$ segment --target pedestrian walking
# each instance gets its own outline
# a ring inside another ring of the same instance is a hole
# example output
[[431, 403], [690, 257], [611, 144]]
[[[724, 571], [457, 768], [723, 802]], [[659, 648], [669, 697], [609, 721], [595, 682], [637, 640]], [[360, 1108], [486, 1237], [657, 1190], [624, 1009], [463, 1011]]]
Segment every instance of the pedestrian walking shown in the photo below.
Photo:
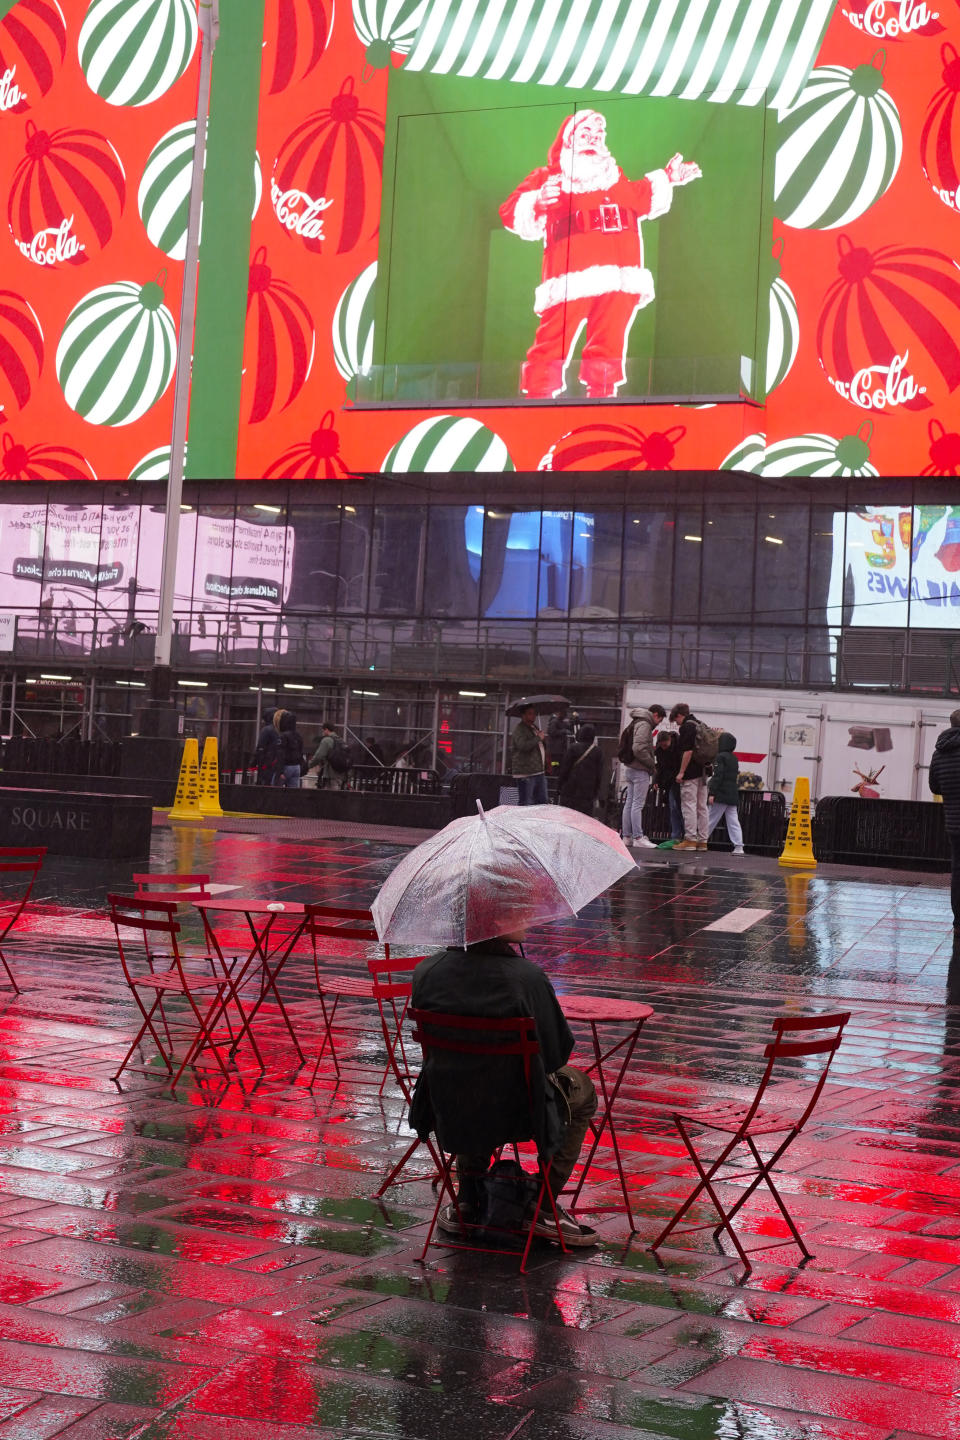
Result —
[[931, 792], [942, 797], [945, 826], [951, 852], [951, 898], [954, 930], [960, 931], [960, 708], [950, 715], [950, 728], [940, 733], [937, 739], [929, 770], [928, 781]]
[[278, 769], [280, 757], [280, 739], [278, 722], [284, 711], [277, 709], [269, 720], [265, 722], [258, 737], [254, 759], [257, 775], [257, 784], [272, 786]]
[[603, 756], [592, 726], [585, 724], [580, 727], [579, 740], [567, 749], [560, 763], [558, 778], [559, 782], [559, 804], [593, 817], [600, 791], [603, 768]]
[[726, 820], [727, 831], [735, 855], [744, 855], [743, 838], [738, 809], [739, 789], [738, 785], [739, 767], [735, 754], [736, 738], [728, 732], [721, 732], [718, 742], [718, 751], [708, 786], [708, 839], [722, 819]]
[[518, 723], [511, 734], [510, 753], [510, 773], [516, 778], [520, 804], [525, 805], [549, 803], [546, 779], [546, 756], [544, 735], [536, 723], [537, 718], [536, 707], [530, 704], [523, 709]]
[[706, 726], [692, 713], [688, 704], [681, 702], [672, 707], [669, 721], [679, 726], [680, 765], [678, 771], [678, 781], [680, 785], [684, 838], [673, 848], [677, 850], [707, 850], [708, 829], [707, 776], [717, 752], [718, 732]]
[[322, 738], [310, 761], [310, 769], [318, 768], [324, 789], [341, 790], [350, 768], [349, 751], [331, 723], [322, 722]]
[[[624, 767], [627, 788], [621, 826], [621, 834], [625, 844], [654, 849], [654, 843], [643, 835], [642, 812], [656, 767], [652, 738], [654, 723], [654, 715], [651, 708], [637, 707], [630, 711], [630, 722], [621, 734], [617, 758]], [[657, 710], [662, 714], [662, 707], [656, 706]]]
[[304, 765], [304, 748], [302, 738], [296, 726], [296, 715], [285, 709], [281, 714], [278, 727], [280, 743], [280, 759], [274, 784], [290, 788], [300, 788]]

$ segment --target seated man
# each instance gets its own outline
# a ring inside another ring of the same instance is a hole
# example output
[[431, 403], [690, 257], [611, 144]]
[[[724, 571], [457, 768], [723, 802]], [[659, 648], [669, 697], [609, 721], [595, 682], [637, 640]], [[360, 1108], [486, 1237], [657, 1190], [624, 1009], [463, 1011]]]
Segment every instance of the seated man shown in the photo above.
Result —
[[[567, 1064], [574, 1041], [549, 980], [539, 967], [517, 953], [509, 942], [523, 939], [516, 934], [438, 953], [423, 959], [412, 974], [412, 1007], [454, 1015], [492, 1017], [529, 1016], [534, 1019], [541, 1055], [533, 1080], [535, 1115], [529, 1115], [526, 1091], [518, 1081], [518, 1061], [506, 1056], [502, 1067], [493, 1066], [489, 1056], [432, 1052], [417, 1082], [410, 1111], [410, 1125], [422, 1138], [434, 1131], [438, 1115], [443, 1115], [442, 1131], [450, 1133], [449, 1115], [469, 1132], [469, 1149], [464, 1139], [457, 1144], [458, 1201], [465, 1222], [476, 1220], [479, 1197], [478, 1179], [488, 1168], [492, 1152], [506, 1140], [530, 1138], [531, 1127], [543, 1153], [550, 1156], [548, 1179], [556, 1199], [572, 1173], [598, 1099], [588, 1076]], [[566, 1246], [589, 1246], [596, 1243], [596, 1233], [556, 1206]], [[557, 1242], [557, 1227], [546, 1201], [533, 1233]], [[448, 1204], [437, 1222], [446, 1233], [460, 1233], [456, 1208]]]

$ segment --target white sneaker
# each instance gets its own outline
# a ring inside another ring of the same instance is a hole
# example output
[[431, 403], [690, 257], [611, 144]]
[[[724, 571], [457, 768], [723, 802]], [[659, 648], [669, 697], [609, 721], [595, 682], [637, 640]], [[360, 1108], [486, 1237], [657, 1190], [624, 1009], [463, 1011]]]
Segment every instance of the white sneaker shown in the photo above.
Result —
[[735, 855], [744, 855], [745, 852], [743, 847], [735, 847], [732, 852]]
[[646, 848], [657, 848], [654, 842], [643, 836], [635, 840], [634, 844], [639, 847]]

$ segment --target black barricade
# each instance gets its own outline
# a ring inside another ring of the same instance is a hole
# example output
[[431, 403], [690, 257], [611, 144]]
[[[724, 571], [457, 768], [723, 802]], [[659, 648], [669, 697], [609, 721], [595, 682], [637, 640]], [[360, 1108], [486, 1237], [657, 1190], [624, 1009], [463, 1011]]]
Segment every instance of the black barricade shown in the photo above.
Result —
[[944, 825], [943, 808], [939, 803], [885, 799], [864, 800], [854, 796], [823, 797], [817, 804], [812, 825], [814, 849], [817, 859], [824, 862], [896, 866], [905, 861], [935, 870], [944, 870], [949, 866], [950, 852]]
[[[746, 851], [756, 854], [780, 854], [786, 833], [787, 814], [785, 798], [781, 792], [743, 791], [739, 792], [738, 810]], [[656, 844], [672, 837], [668, 795], [658, 788], [651, 787], [643, 811], [644, 834]], [[725, 822], [721, 820], [710, 841], [710, 850], [729, 851], [733, 848], [727, 834]]]
[[422, 768], [399, 768], [371, 765], [367, 766], [354, 766], [350, 769], [347, 781], [349, 788], [364, 793], [399, 795], [434, 795], [440, 792], [440, 780], [436, 771]]
[[99, 737], [91, 741], [71, 735], [59, 740], [49, 737], [13, 736], [3, 746], [3, 764], [5, 769], [14, 772], [36, 774], [62, 774], [104, 776], [114, 776], [120, 774], [122, 742], [109, 740]]

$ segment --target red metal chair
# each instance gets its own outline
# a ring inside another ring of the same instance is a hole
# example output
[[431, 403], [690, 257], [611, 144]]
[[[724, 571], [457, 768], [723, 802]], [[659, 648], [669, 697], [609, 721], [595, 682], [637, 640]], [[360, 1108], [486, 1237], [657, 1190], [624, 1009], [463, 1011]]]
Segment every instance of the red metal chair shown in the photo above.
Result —
[[[379, 1090], [381, 1095], [390, 1071], [407, 1103], [411, 1101], [417, 1076], [411, 1067], [404, 1040], [403, 1027], [408, 1011], [412, 988], [412, 973], [423, 957], [417, 957], [375, 959], [367, 962], [373, 983], [372, 992], [378, 1006], [388, 1063]], [[389, 1187], [402, 1182], [398, 1178], [417, 1149], [424, 1144], [429, 1148], [435, 1167], [435, 1179], [439, 1178], [440, 1162], [431, 1142], [415, 1137], [375, 1193], [374, 1198], [382, 1198]], [[403, 980], [393, 977], [405, 975]], [[410, 1179], [424, 1178], [418, 1175]]]
[[[705, 1190], [721, 1221], [717, 1226], [714, 1222], [684, 1227], [684, 1233], [712, 1227], [715, 1239], [726, 1230], [748, 1274], [753, 1266], [730, 1222], [762, 1182], [766, 1185], [804, 1258], [813, 1258], [801, 1238], [770, 1173], [802, 1130], [815, 1109], [850, 1014], [838, 1012], [819, 1016], [778, 1018], [773, 1022], [774, 1040], [765, 1046], [766, 1067], [754, 1098], [748, 1105], [724, 1103], [672, 1116], [700, 1178], [696, 1186], [649, 1248], [656, 1252]], [[779, 1060], [811, 1059], [821, 1057], [816, 1075], [804, 1074], [802, 1080], [807, 1093], [805, 1101], [799, 1105], [796, 1082], [790, 1085], [791, 1106], [784, 1109], [779, 1088], [771, 1097], [772, 1105], [761, 1104]], [[716, 1158], [707, 1159], [699, 1155], [687, 1128], [691, 1123], [728, 1137]], [[716, 1183], [753, 1176], [730, 1209], [726, 1211], [716, 1192]], [[782, 1136], [766, 1159], [762, 1156], [755, 1140], [771, 1136]], [[752, 1164], [743, 1165], [730, 1158], [740, 1145], [746, 1147]], [[783, 1037], [798, 1032], [823, 1032], [819, 1038], [795, 1040]], [[752, 1247], [750, 1253], [783, 1245], [783, 1239], [768, 1245]], [[720, 1177], [719, 1172], [724, 1165], [732, 1167], [733, 1174]]]
[[[321, 1005], [323, 1025], [323, 1038], [308, 1088], [315, 1084], [320, 1064], [329, 1045], [338, 1083], [342, 1077], [332, 1027], [341, 999], [370, 1000], [374, 998], [373, 981], [370, 977], [322, 974], [320, 965], [321, 951], [318, 941], [326, 940], [380, 943], [369, 910], [334, 906], [318, 903], [305, 906], [306, 919], [304, 928], [311, 941], [317, 987]], [[389, 945], [384, 945], [384, 956], [389, 960]]]
[[[230, 1075], [215, 1043], [211, 1028], [215, 1016], [224, 1011], [223, 992], [233, 993], [229, 977], [200, 976], [187, 971], [178, 941], [180, 926], [175, 917], [177, 902], [149, 896], [126, 897], [110, 894], [107, 898], [124, 976], [142, 1016], [141, 1027], [112, 1079], [117, 1081], [148, 1030], [176, 1088], [183, 1071], [204, 1047], [210, 1047], [225, 1078]], [[193, 1024], [187, 1052], [174, 1073], [174, 1041], [163, 1001], [174, 994], [186, 998]], [[153, 1020], [158, 1012], [167, 1043], [165, 1048]], [[147, 968], [137, 974], [138, 961]]]
[[210, 894], [208, 887], [210, 880], [209, 874], [174, 872], [163, 873], [141, 872], [132, 875], [136, 896], [150, 896], [179, 903], [188, 903], [194, 899], [208, 898]]
[[[2, 948], [16, 925], [28, 901], [47, 852], [46, 847], [9, 847], [0, 849], [0, 884], [5, 885], [0, 895], [0, 963], [16, 995], [21, 992]], [[8, 890], [5, 883], [6, 876], [16, 877]]]
[[[437, 1061], [449, 1073], [449, 1056], [486, 1058], [492, 1068], [515, 1057], [516, 1073], [509, 1081], [526, 1092], [529, 1123], [523, 1134], [508, 1134], [498, 1137], [498, 1147], [535, 1138], [534, 1061], [539, 1060], [540, 1049], [533, 1017], [483, 1017], [456, 1015], [410, 1008], [409, 1013], [413, 1026], [412, 1037], [422, 1048], [425, 1068]], [[469, 1152], [471, 1137], [490, 1124], [488, 1092], [466, 1084], [457, 1090], [452, 1114], [438, 1114], [439, 1093], [432, 1096], [435, 1116], [434, 1133], [440, 1169], [438, 1195], [420, 1259], [425, 1260], [446, 1194], [451, 1200], [465, 1239], [472, 1226], [463, 1218], [451, 1176], [457, 1152]], [[535, 1227], [545, 1199], [549, 1202], [562, 1250], [569, 1253], [562, 1237], [556, 1203], [548, 1178], [549, 1157], [537, 1151], [540, 1184], [521, 1255], [520, 1270], [524, 1274]], [[502, 1247], [482, 1246], [493, 1253], [515, 1253]], [[456, 1242], [445, 1237], [443, 1244], [456, 1246]]]

